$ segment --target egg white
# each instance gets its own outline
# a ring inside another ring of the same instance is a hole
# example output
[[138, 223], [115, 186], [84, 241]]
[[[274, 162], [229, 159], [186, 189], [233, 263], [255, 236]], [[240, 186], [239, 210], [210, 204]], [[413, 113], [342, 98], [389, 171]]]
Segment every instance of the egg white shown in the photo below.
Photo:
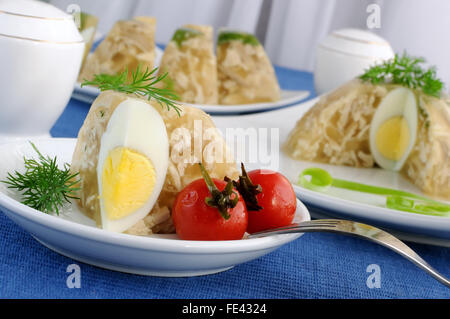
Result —
[[[418, 121], [418, 115], [416, 98], [413, 92], [409, 89], [401, 87], [393, 90], [384, 97], [377, 109], [371, 122], [370, 129], [370, 150], [377, 164], [383, 168], [396, 171], [400, 170], [408, 157], [414, 145], [416, 140]], [[402, 156], [399, 160], [390, 160], [380, 153], [376, 145], [376, 135], [381, 125], [390, 119], [399, 116], [403, 117], [407, 121], [410, 137], [407, 148]]]
[[[169, 157], [169, 145], [167, 133], [165, 125], [160, 115], [154, 108], [143, 101], [135, 98], [129, 98], [121, 103], [114, 111], [109, 121], [101, 140], [97, 169], [97, 176], [99, 189], [101, 217], [102, 228], [110, 231], [119, 232], [123, 232], [145, 217], [150, 211], [158, 198], [164, 184], [165, 178], [167, 172]], [[118, 147], [125, 147], [138, 152], [150, 159], [154, 167], [156, 174], [156, 181], [152, 192], [144, 205], [132, 213], [118, 220], [111, 220], [107, 215], [102, 197], [102, 176], [105, 160], [107, 159], [109, 152]]]

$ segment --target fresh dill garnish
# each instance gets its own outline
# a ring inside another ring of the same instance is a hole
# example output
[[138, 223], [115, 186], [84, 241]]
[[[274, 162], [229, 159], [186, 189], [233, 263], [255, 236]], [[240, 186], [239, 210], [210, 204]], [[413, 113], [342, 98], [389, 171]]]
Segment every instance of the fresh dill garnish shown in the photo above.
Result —
[[116, 75], [102, 74], [95, 75], [92, 81], [85, 80], [81, 85], [81, 87], [89, 85], [98, 87], [102, 91], [111, 90], [128, 94], [134, 94], [138, 96], [145, 97], [149, 100], [154, 99], [162, 107], [166, 106], [169, 111], [171, 107], [180, 115], [181, 110], [178, 105], [173, 101], [178, 99], [178, 97], [172, 89], [166, 86], [162, 88], [155, 86], [159, 82], [164, 83], [167, 76], [167, 72], [161, 75], [156, 75], [157, 67], [150, 71], [148, 68], [143, 72], [139, 64], [136, 69], [132, 72], [130, 79], [128, 68], [123, 71], [123, 72]]
[[6, 183], [8, 188], [15, 189], [21, 193], [22, 197], [22, 203], [35, 209], [48, 214], [54, 212], [58, 215], [64, 204], [72, 199], [79, 199], [75, 196], [79, 188], [75, 187], [80, 181], [78, 177], [79, 174], [71, 172], [69, 164], [65, 163], [63, 169], [58, 168], [56, 161], [56, 157], [52, 158], [43, 156], [32, 142], [30, 142], [33, 148], [38, 155], [38, 160], [24, 157], [25, 170], [24, 174], [14, 170], [14, 174], [8, 173], [7, 179], [0, 182]]
[[401, 57], [397, 53], [394, 58], [386, 61], [381, 64], [370, 67], [364, 74], [360, 76], [360, 79], [371, 82], [372, 84], [387, 83], [398, 84], [413, 89], [421, 89], [425, 94], [439, 98], [444, 85], [442, 81], [437, 78], [435, 66], [427, 69], [422, 68], [421, 64], [426, 62], [424, 58], [420, 57], [414, 57], [410, 56], [405, 52]]

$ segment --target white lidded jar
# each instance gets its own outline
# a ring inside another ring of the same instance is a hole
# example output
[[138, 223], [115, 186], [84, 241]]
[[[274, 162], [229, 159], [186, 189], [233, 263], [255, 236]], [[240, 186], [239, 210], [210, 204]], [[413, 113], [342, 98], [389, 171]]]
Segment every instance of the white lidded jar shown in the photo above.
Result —
[[0, 0], [0, 142], [32, 137], [49, 136], [49, 131], [68, 103], [81, 65], [85, 44], [79, 32], [72, 16], [47, 3], [31, 0]]
[[316, 92], [319, 95], [329, 92], [350, 80], [362, 74], [371, 66], [384, 60], [390, 59], [394, 57], [394, 53], [389, 43], [379, 36], [371, 32], [357, 29], [342, 29], [331, 32], [318, 46], [316, 53], [314, 76], [314, 81]]

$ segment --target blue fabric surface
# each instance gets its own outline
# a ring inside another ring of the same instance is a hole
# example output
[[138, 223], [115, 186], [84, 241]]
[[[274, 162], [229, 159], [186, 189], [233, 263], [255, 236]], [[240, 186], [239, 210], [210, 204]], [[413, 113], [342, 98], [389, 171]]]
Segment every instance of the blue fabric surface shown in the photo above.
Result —
[[[71, 260], [44, 247], [6, 217], [0, 213], [0, 237], [2, 241], [0, 248], [0, 297], [5, 298], [446, 298], [450, 298], [450, 291], [407, 260], [385, 248], [359, 239], [332, 234], [310, 233], [270, 254], [222, 273], [200, 277], [184, 278], [161, 278], [132, 275], [105, 270]], [[75, 137], [89, 109], [89, 105], [72, 99], [50, 133], [55, 137]], [[416, 244], [410, 246], [445, 275], [450, 277], [450, 249]], [[276, 71], [282, 88], [313, 90], [312, 74], [278, 67]], [[66, 285], [67, 276], [66, 267], [75, 262], [81, 267], [81, 288], [68, 289]], [[381, 271], [380, 288], [367, 288], [366, 281], [370, 273], [365, 271], [370, 264], [377, 264]]]

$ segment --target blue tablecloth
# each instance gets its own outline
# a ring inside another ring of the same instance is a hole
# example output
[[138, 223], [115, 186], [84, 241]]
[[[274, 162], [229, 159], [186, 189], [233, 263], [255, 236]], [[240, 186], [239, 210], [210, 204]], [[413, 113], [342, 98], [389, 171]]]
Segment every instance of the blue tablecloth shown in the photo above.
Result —
[[[266, 256], [219, 274], [188, 278], [162, 278], [139, 276], [104, 270], [66, 258], [44, 247], [6, 217], [0, 213], [0, 237], [2, 241], [0, 248], [0, 297], [7, 298], [188, 298], [450, 298], [450, 291], [407, 260], [385, 248], [356, 238], [330, 234], [310, 233]], [[72, 99], [51, 132], [54, 137], [75, 137], [89, 109], [89, 105]], [[416, 244], [411, 244], [412, 248], [439, 270], [450, 278], [450, 249]], [[312, 74], [278, 67], [276, 72], [283, 89], [305, 89], [313, 91]], [[81, 269], [81, 288], [68, 289], [66, 285], [67, 276], [66, 269], [71, 263], [77, 263]], [[374, 272], [367, 267], [374, 264], [378, 265], [380, 272], [380, 288], [368, 288], [367, 278]]]

